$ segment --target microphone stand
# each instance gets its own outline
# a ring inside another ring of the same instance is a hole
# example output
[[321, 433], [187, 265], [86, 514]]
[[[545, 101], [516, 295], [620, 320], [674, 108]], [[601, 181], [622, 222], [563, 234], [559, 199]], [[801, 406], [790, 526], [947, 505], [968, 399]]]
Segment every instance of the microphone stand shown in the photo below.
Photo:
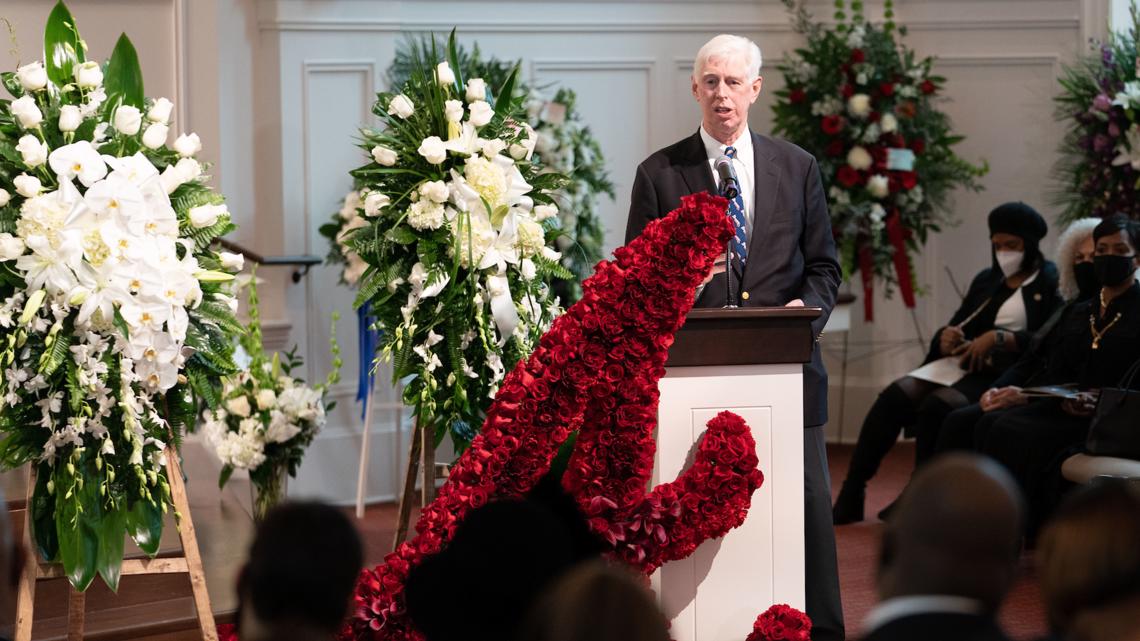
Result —
[[[726, 303], [722, 308], [737, 308], [737, 297], [733, 295], [732, 276], [732, 237], [726, 242], [725, 249], [725, 271], [724, 271], [726, 287]], [[726, 181], [722, 185], [719, 191], [721, 196], [729, 200], [728, 194], [731, 189]]]

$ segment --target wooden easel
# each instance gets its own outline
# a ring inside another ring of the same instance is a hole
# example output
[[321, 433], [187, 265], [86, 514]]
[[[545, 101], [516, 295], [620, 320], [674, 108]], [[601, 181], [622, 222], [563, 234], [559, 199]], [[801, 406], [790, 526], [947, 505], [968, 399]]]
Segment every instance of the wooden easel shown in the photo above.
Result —
[[421, 492], [421, 507], [426, 507], [434, 499], [435, 480], [448, 477], [449, 465], [435, 463], [435, 445], [434, 434], [423, 427], [417, 419], [414, 426], [409, 448], [408, 464], [400, 500], [397, 524], [393, 546], [393, 550], [407, 538], [412, 504], [415, 499], [415, 484], [421, 468], [423, 472]]
[[[176, 452], [168, 451], [166, 470], [175, 510], [180, 517], [177, 524], [182, 546], [182, 556], [157, 558], [129, 559], [122, 561], [121, 576], [178, 573], [189, 573], [200, 631], [204, 641], [218, 641], [217, 631], [209, 600], [203, 567], [188, 502], [182, 473]], [[25, 566], [18, 587], [15, 641], [31, 641], [36, 579], [66, 577], [61, 564], [43, 562], [38, 555], [32, 539], [30, 507], [36, 482], [35, 465], [29, 465], [27, 499], [23, 530], [23, 547], [33, 556]], [[68, 622], [67, 641], [79, 641], [84, 638], [85, 594], [69, 587]]]

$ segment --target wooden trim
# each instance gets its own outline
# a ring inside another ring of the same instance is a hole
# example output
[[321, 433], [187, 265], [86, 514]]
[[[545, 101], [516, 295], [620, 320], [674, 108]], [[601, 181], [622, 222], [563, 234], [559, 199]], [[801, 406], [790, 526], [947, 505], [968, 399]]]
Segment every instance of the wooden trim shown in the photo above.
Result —
[[805, 363], [811, 360], [815, 347], [816, 337], [810, 323], [822, 315], [821, 308], [781, 307], [777, 308], [736, 308], [732, 309], [706, 308], [692, 310], [688, 315], [685, 323], [675, 335], [675, 340], [669, 351], [666, 367], [683, 367], [721, 365], [775, 364]]

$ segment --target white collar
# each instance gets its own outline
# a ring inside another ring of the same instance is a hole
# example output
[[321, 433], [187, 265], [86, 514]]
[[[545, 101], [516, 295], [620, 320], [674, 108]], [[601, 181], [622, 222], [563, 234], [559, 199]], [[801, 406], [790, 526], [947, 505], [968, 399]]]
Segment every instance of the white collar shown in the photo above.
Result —
[[[752, 147], [752, 139], [750, 129], [747, 125], [732, 145], [737, 151], [737, 158], [742, 160], [751, 158], [753, 154]], [[706, 131], [702, 124], [699, 130], [708, 158], [714, 159], [724, 154], [724, 150], [728, 146], [717, 140]]]
[[864, 619], [862, 631], [864, 636], [893, 621], [910, 615], [932, 613], [970, 614], [978, 615], [983, 613], [985, 609], [982, 603], [975, 599], [959, 596], [931, 594], [933, 595], [909, 595], [888, 599], [875, 606]]

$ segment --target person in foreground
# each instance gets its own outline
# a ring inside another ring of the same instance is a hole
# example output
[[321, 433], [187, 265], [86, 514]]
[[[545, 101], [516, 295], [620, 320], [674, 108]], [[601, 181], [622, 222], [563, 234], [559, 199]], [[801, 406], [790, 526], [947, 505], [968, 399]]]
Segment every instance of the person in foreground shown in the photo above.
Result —
[[238, 636], [243, 641], [325, 641], [333, 639], [348, 613], [353, 590], [364, 561], [360, 538], [352, 522], [337, 508], [317, 502], [284, 503], [272, 510], [258, 526], [248, 559], [238, 577]]
[[[682, 196], [703, 191], [718, 194], [719, 179], [712, 168], [721, 155], [728, 157], [728, 169], [740, 186], [740, 195], [730, 202], [727, 214], [736, 228], [732, 265], [719, 265], [697, 292], [696, 307], [721, 307], [730, 302], [743, 306], [814, 306], [824, 311], [813, 323], [813, 332], [818, 338], [834, 305], [841, 277], [823, 187], [815, 157], [791, 143], [752, 132], [746, 119], [761, 90], [761, 51], [753, 41], [737, 36], [719, 34], [698, 51], [692, 72], [692, 95], [701, 108], [702, 120], [697, 132], [649, 156], [636, 170], [626, 233], [626, 243], [637, 237], [648, 223], [678, 207]], [[813, 640], [843, 640], [844, 635], [823, 428], [827, 418], [827, 377], [817, 343], [811, 361], [804, 365], [805, 537], [807, 613], [813, 622]], [[736, 300], [728, 301], [725, 279], [731, 278]]]
[[[973, 279], [962, 303], [949, 322], [934, 335], [924, 364], [948, 357], [959, 357], [962, 377], [951, 385], [943, 385], [907, 375], [896, 380], [881, 392], [864, 419], [849, 468], [833, 510], [834, 524], [841, 525], [863, 520], [866, 484], [877, 472], [879, 465], [904, 429], [913, 427], [917, 434], [935, 432], [951, 411], [973, 404], [1000, 374], [1017, 360], [1033, 333], [1047, 320], [1061, 301], [1056, 293], [1058, 276], [1055, 266], [1042, 255], [1038, 243], [1047, 233], [1046, 221], [1031, 207], [1021, 202], [1009, 202], [994, 208], [988, 215], [992, 264]], [[916, 453], [916, 466], [925, 462], [933, 452], [928, 440], [920, 440]], [[885, 520], [891, 506], [878, 515]]]
[[862, 638], [866, 641], [1004, 641], [1008, 639], [994, 618], [1015, 577], [1021, 543], [1023, 512], [1021, 496], [1014, 480], [997, 463], [973, 454], [955, 453], [931, 461], [916, 473], [883, 531], [877, 579], [880, 602], [866, 618]]
[[1053, 638], [1066, 641], [1140, 641], [1140, 544], [1140, 487], [1118, 479], [1102, 479], [1069, 495], [1057, 510], [1053, 519], [1043, 531], [1037, 550], [1042, 593]]

